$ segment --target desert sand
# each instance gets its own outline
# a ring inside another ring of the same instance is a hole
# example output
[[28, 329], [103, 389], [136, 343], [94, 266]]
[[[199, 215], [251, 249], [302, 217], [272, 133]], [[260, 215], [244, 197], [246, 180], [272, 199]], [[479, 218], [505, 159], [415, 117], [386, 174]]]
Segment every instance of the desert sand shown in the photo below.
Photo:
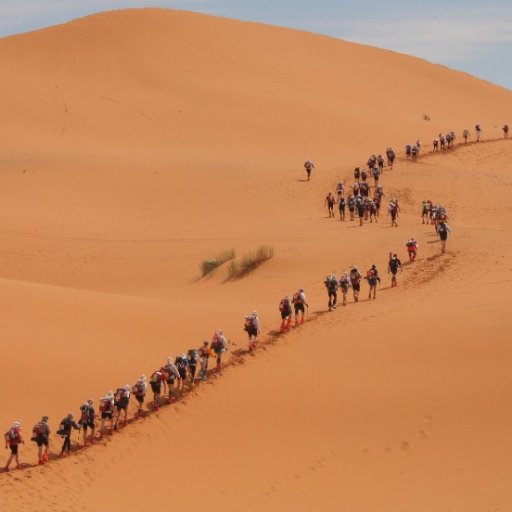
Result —
[[[266, 333], [279, 326], [278, 302], [283, 294], [306, 288], [312, 321], [227, 369], [221, 378], [201, 385], [183, 401], [132, 425], [101, 444], [45, 466], [0, 475], [0, 511], [40, 510], [127, 511], [169, 506], [197, 510], [504, 511], [512, 508], [509, 462], [512, 422], [510, 360], [511, 225], [512, 143], [500, 139], [502, 123], [512, 121], [512, 91], [416, 58], [299, 31], [175, 11], [145, 9], [103, 13], [47, 29], [0, 40], [2, 117], [0, 130], [0, 287], [3, 399], [0, 422], [5, 431], [14, 419], [22, 421], [25, 437], [42, 414], [48, 414], [54, 431], [67, 412], [78, 413], [79, 404], [158, 368], [167, 357], [195, 346], [221, 326], [237, 349], [246, 347], [242, 316], [257, 307]], [[387, 197], [395, 193], [402, 207], [398, 228], [390, 228], [389, 218], [361, 228], [327, 218], [322, 199], [373, 152], [383, 152], [388, 145], [399, 151], [396, 167], [381, 179]], [[326, 315], [325, 274], [357, 265], [363, 270], [376, 262], [384, 277], [377, 301], [363, 301]], [[263, 243], [272, 245], [277, 255], [243, 280], [227, 282], [225, 265], [209, 279], [199, 279], [199, 262], [223, 250], [235, 248], [239, 256]], [[422, 155], [417, 165], [404, 161], [402, 146], [421, 138], [426, 148], [436, 133], [473, 127], [477, 121], [482, 124], [484, 143], [460, 145], [445, 155]], [[421, 200], [428, 198], [446, 205], [453, 231], [443, 256], [432, 227], [420, 225]], [[413, 235], [421, 243], [417, 263], [405, 267], [397, 289], [389, 290], [386, 269], [389, 250], [406, 260], [405, 241]], [[36, 448], [28, 442], [22, 450], [23, 463], [37, 463]], [[312, 181], [307, 184], [302, 164], [309, 157], [316, 163]], [[52, 451], [60, 449], [59, 438], [53, 437]]]

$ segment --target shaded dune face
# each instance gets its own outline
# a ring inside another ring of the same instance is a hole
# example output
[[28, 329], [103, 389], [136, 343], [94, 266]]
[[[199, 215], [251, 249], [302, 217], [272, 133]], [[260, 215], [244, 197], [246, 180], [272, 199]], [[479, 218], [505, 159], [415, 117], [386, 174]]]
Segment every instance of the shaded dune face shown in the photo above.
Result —
[[[6, 394], [0, 416], [4, 430], [15, 418], [22, 421], [26, 438], [41, 415], [48, 413], [53, 430], [68, 411], [78, 412], [78, 405], [161, 367], [167, 357], [197, 346], [221, 326], [233, 343], [232, 352], [246, 347], [242, 316], [257, 307], [266, 333], [279, 327], [279, 298], [305, 287], [312, 321], [233, 365], [220, 378], [199, 387], [183, 401], [131, 426], [105, 443], [48, 466], [0, 476], [1, 510], [68, 510], [72, 505], [91, 512], [113, 495], [110, 511], [159, 506], [168, 499], [170, 486], [174, 505], [200, 510], [406, 510], [506, 510], [510, 505], [507, 459], [511, 418], [508, 395], [511, 330], [507, 321], [511, 260], [510, 220], [511, 143], [500, 139], [502, 125], [512, 119], [512, 92], [470, 76], [411, 57], [302, 32], [175, 11], [146, 9], [103, 13], [44, 30], [0, 40], [2, 121], [0, 128], [0, 294], [2, 358], [0, 364]], [[338, 181], [352, 182], [352, 169], [391, 145], [399, 152], [395, 169], [383, 171], [385, 199], [395, 194], [402, 204], [398, 228], [392, 228], [383, 208], [379, 222], [363, 226], [328, 218], [322, 202]], [[375, 262], [384, 278], [376, 301], [355, 303], [327, 315], [323, 278], [355, 264], [364, 271]], [[200, 261], [233, 247], [240, 256], [263, 243], [274, 247], [276, 256], [244, 279], [228, 282], [226, 264], [207, 279], [199, 279]], [[421, 201], [428, 198], [446, 205], [453, 230], [444, 257], [432, 227], [420, 224]], [[434, 134], [472, 127], [482, 123], [484, 143], [461, 145], [443, 155], [427, 155]], [[405, 242], [413, 235], [420, 243], [417, 262], [404, 268], [397, 289], [388, 289], [387, 258], [390, 250], [406, 261]], [[420, 138], [425, 146], [418, 165], [404, 161], [403, 146]], [[24, 463], [37, 461], [35, 447], [28, 443], [21, 449]], [[303, 162], [310, 157], [316, 163], [311, 182], [305, 182]], [[57, 452], [61, 442], [54, 436], [52, 450]]]

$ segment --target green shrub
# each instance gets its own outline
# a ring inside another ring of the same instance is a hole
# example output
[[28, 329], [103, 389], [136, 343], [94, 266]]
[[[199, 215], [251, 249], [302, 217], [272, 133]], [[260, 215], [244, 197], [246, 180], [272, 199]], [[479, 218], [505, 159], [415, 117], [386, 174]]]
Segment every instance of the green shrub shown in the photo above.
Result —
[[274, 256], [274, 250], [272, 246], [261, 245], [255, 253], [250, 253], [243, 256], [240, 261], [232, 261], [228, 267], [228, 279], [237, 279], [242, 277], [254, 270], [263, 263]]
[[200, 265], [201, 273], [202, 277], [206, 276], [212, 272], [217, 268], [227, 261], [232, 260], [237, 256], [234, 249], [230, 250], [219, 253], [216, 257], [203, 260]]

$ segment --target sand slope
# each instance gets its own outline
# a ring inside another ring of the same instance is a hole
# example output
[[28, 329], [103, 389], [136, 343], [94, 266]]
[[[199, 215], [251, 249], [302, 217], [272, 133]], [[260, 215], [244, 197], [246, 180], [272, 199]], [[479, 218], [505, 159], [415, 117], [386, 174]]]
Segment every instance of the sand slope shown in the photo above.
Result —
[[[221, 325], [239, 348], [244, 345], [240, 316], [257, 306], [267, 331], [277, 325], [276, 306], [281, 295], [305, 285], [313, 311], [326, 307], [321, 281], [327, 272], [376, 263], [384, 270], [388, 251], [400, 251], [410, 235], [420, 240], [420, 262], [403, 273], [403, 287], [383, 291], [378, 301], [325, 315], [202, 388], [186, 402], [124, 432], [106, 445], [48, 467], [0, 476], [0, 503], [4, 509], [95, 510], [108, 498], [111, 511], [163, 505], [171, 492], [175, 505], [214, 510], [341, 510], [503, 510], [510, 506], [506, 453], [510, 450], [509, 359], [506, 295], [510, 292], [510, 141], [473, 144], [446, 155], [427, 157], [415, 166], [402, 161], [383, 179], [386, 195], [397, 194], [403, 207], [399, 228], [392, 230], [387, 221], [361, 229], [324, 218], [323, 196], [370, 153], [445, 131], [483, 123], [485, 138], [498, 137], [502, 123], [512, 118], [511, 92], [462, 74], [409, 57], [305, 33], [173, 11], [135, 10], [106, 13], [41, 31], [0, 40], [0, 56], [8, 72], [0, 85], [3, 115], [0, 142], [0, 301], [3, 317], [1, 366], [9, 397], [0, 413], [2, 425], [19, 418], [29, 428], [43, 411], [56, 420], [83, 401], [154, 369], [166, 356], [195, 345]], [[225, 268], [208, 280], [197, 280], [200, 259], [234, 246], [240, 254], [262, 243], [273, 244], [277, 256], [253, 275], [236, 283], [225, 283]], [[426, 195], [447, 205], [454, 231], [449, 254], [441, 258], [433, 230], [418, 223], [420, 204]], [[312, 183], [303, 183], [302, 162], [310, 156], [317, 166]], [[34, 447], [26, 447], [26, 460], [34, 459]]]

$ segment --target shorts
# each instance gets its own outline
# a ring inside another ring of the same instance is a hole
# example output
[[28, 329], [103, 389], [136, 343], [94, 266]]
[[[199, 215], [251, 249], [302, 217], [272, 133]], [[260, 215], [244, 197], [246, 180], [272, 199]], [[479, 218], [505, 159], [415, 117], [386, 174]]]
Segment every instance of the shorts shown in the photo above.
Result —
[[358, 216], [360, 217], [364, 217], [365, 211], [365, 209], [358, 209]]
[[178, 371], [181, 379], [186, 379], [187, 375], [186, 369], [184, 368], [178, 368]]
[[249, 336], [257, 336], [257, 329], [254, 327], [249, 327], [246, 331]]
[[294, 306], [295, 314], [297, 315], [300, 310], [303, 314], [305, 310], [304, 305], [305, 304], [299, 303], [295, 303]]
[[307, 175], [310, 176], [311, 172], [311, 169], [308, 169], [306, 168]]
[[112, 419], [113, 417], [113, 412], [111, 411], [104, 411], [106, 412], [102, 412], [101, 415], [102, 419]]
[[80, 423], [85, 432], [88, 428], [94, 429], [95, 425], [94, 424], [94, 420], [90, 419], [82, 421]]
[[173, 376], [167, 379], [166, 382], [169, 385], [173, 385], [175, 381], [175, 377], [173, 374]]
[[397, 213], [395, 212], [391, 212], [391, 217], [393, 221], [395, 221], [397, 217]]
[[135, 397], [137, 401], [138, 402], [142, 404], [143, 402], [144, 404], [144, 400], [145, 396], [143, 395], [135, 395]]
[[281, 311], [281, 316], [282, 320], [284, 320], [288, 318], [290, 315], [291, 317], [291, 311]]
[[158, 394], [161, 392], [161, 386], [160, 382], [151, 382], [151, 388], [153, 392], [153, 393]]
[[9, 447], [13, 455], [17, 455], [18, 453], [18, 445], [16, 444], [10, 444]]
[[394, 270], [395, 269], [391, 269], [390, 271], [393, 276], [396, 276], [397, 275], [398, 269]]
[[43, 445], [48, 446], [49, 442], [47, 437], [39, 436], [37, 436], [35, 440], [38, 447], [40, 447]]
[[118, 412], [122, 410], [127, 410], [128, 404], [122, 403], [118, 403], [120, 404], [116, 404], [116, 408]]
[[441, 240], [444, 241], [446, 241], [448, 236], [447, 233], [440, 233], [440, 235], [439, 235]]
[[352, 287], [354, 291], [360, 291], [360, 284], [359, 282], [357, 283], [352, 283]]
[[368, 285], [372, 287], [377, 285], [377, 279], [370, 278], [372, 279], [368, 279]]

